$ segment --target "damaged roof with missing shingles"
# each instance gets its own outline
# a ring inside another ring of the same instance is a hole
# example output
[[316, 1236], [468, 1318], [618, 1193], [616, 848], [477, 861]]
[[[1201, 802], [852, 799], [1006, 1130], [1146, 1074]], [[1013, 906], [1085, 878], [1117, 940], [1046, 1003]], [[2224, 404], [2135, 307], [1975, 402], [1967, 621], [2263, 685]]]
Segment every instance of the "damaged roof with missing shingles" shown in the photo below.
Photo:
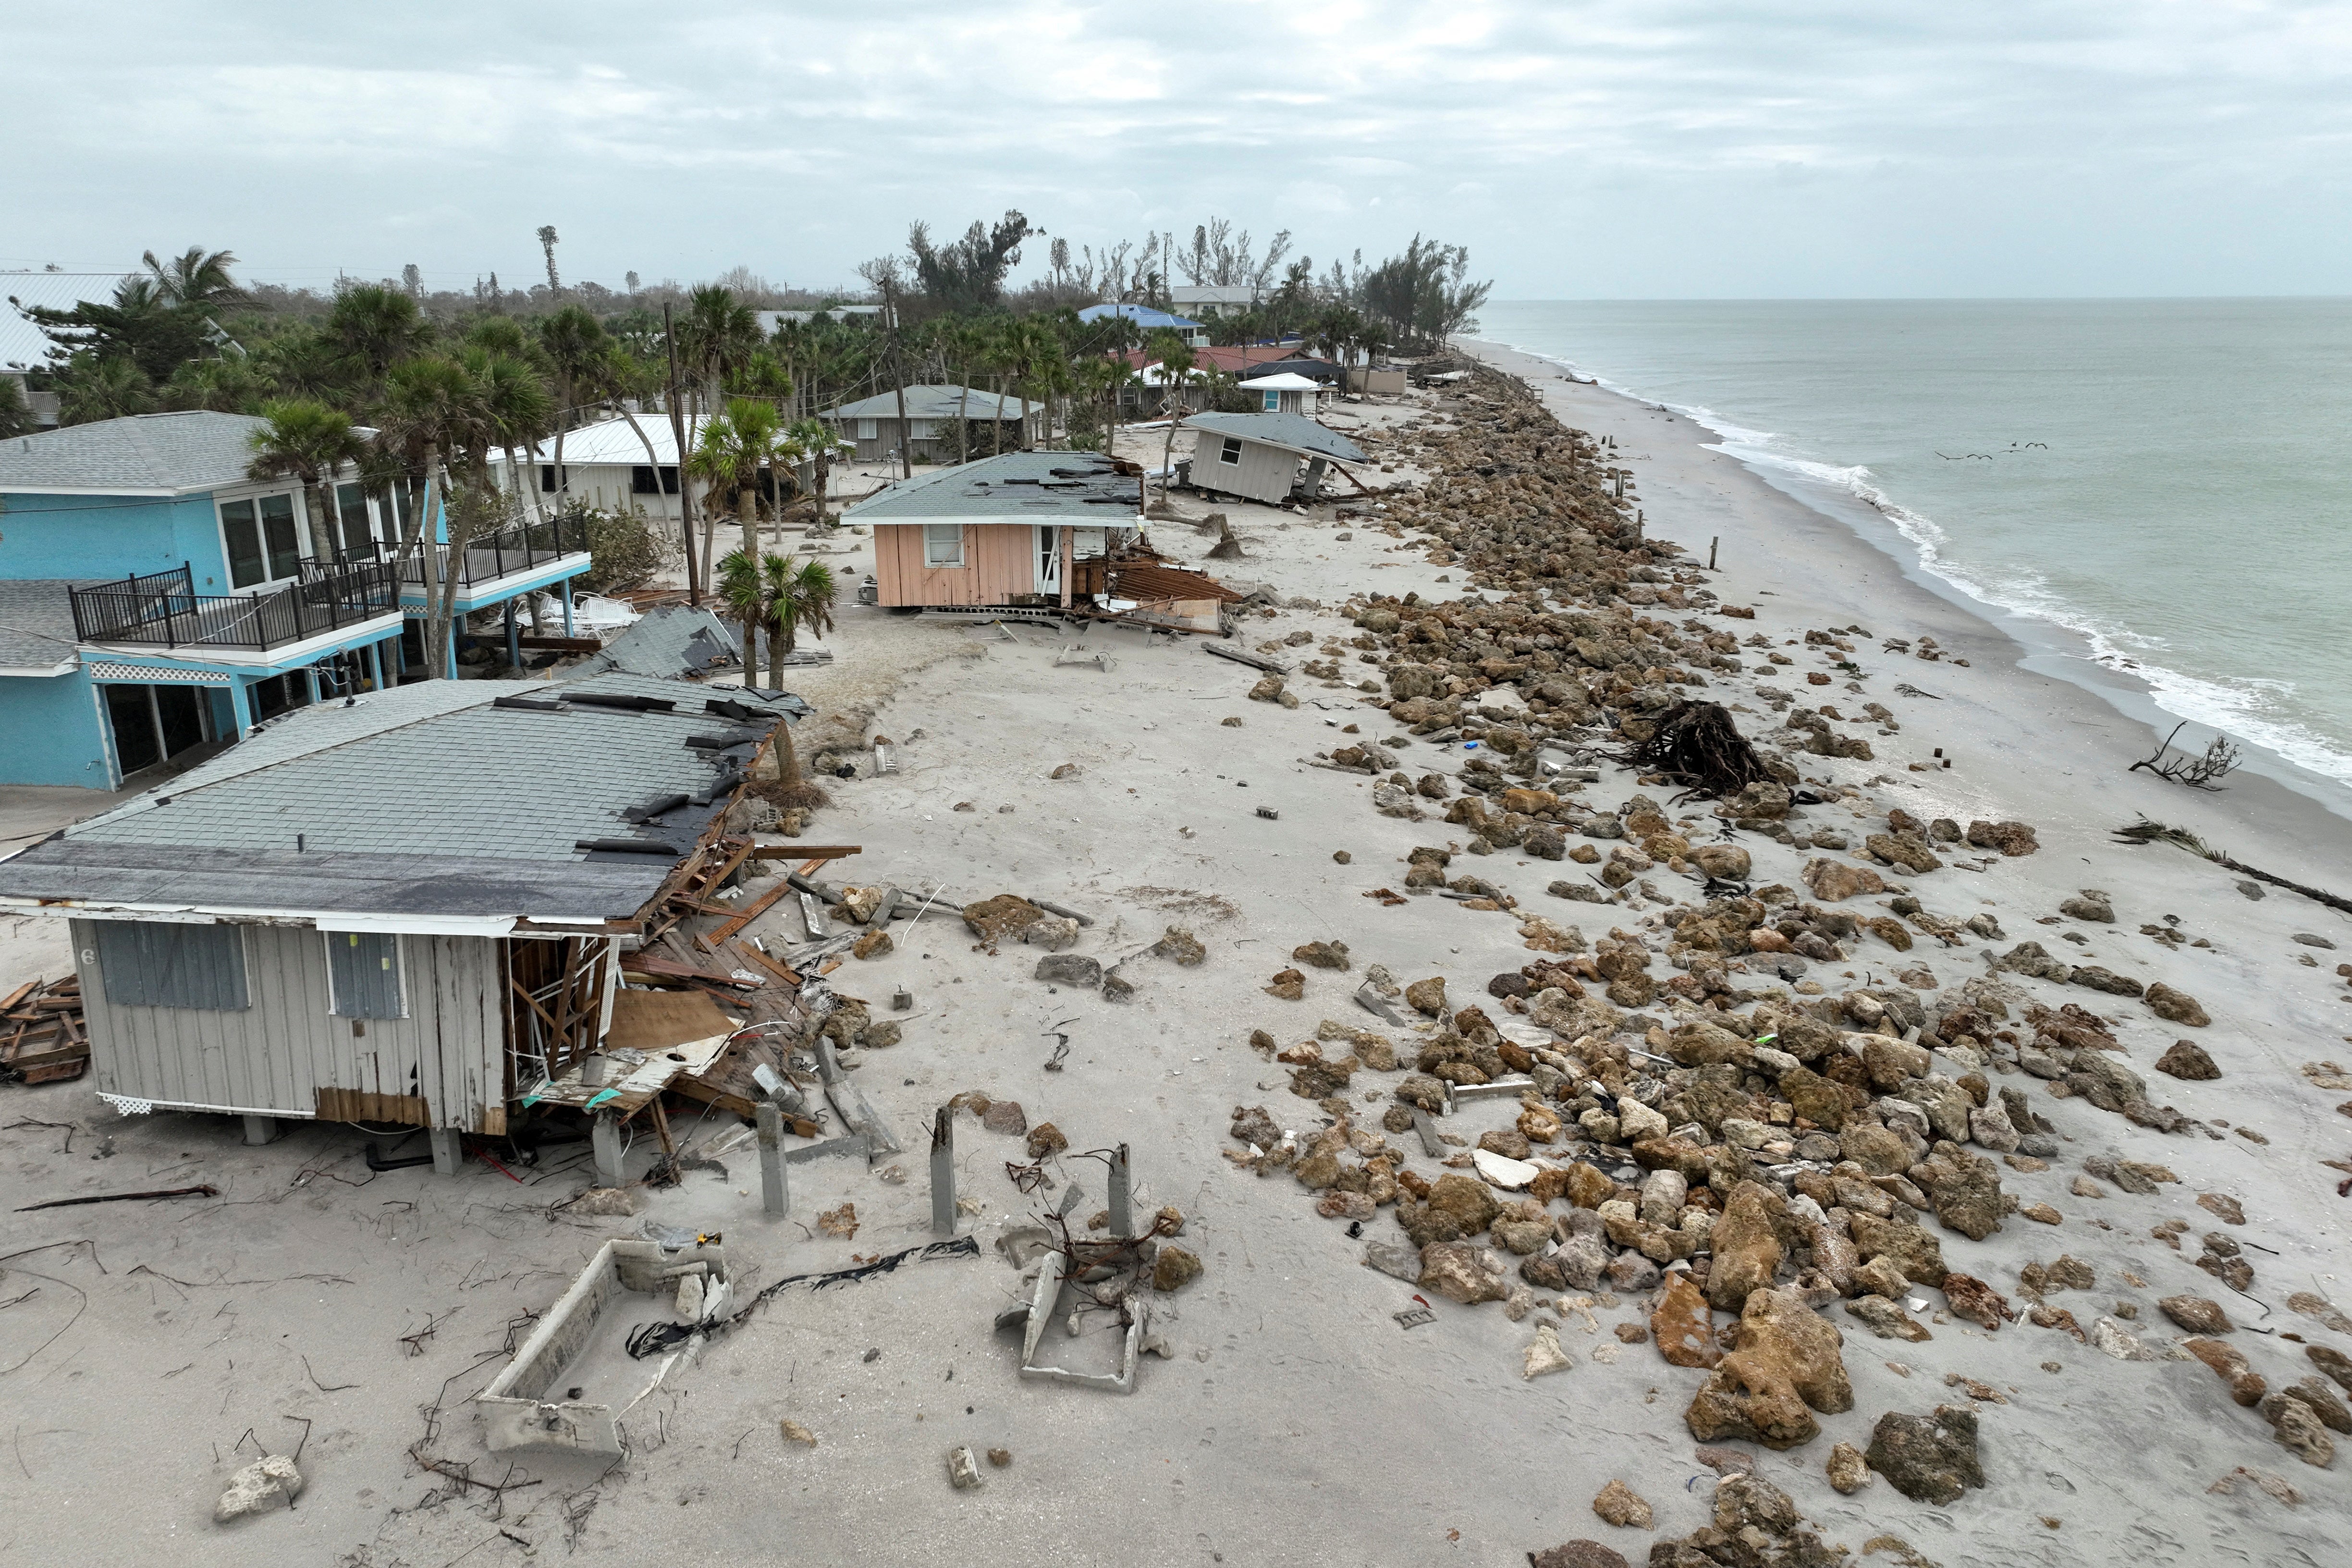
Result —
[[588, 657], [566, 680], [571, 682], [610, 670], [665, 679], [740, 666], [740, 654], [727, 625], [709, 608], [681, 605], [654, 605], [597, 652]]
[[[1368, 461], [1367, 455], [1344, 437], [1302, 415], [1285, 412], [1244, 414], [1206, 413], [1184, 416], [1181, 426], [1268, 445], [1349, 464]], [[1245, 384], [1254, 387], [1267, 385], [1264, 380]]]
[[1073, 523], [1078, 526], [1125, 526], [1140, 506], [1140, 480], [1119, 473], [1098, 453], [1034, 451], [1006, 454], [934, 470], [897, 483], [875, 496], [845, 509], [843, 517], [868, 523], [961, 518], [1010, 521], [1034, 520]]
[[[575, 843], [600, 838], [661, 838], [684, 854], [727, 800], [734, 778], [713, 752], [685, 742], [738, 728], [737, 721], [704, 712], [706, 700], [746, 695], [614, 672], [564, 685], [437, 681], [341, 705], [304, 710], [185, 774], [0, 864], [0, 896], [247, 909], [620, 919], [630, 915], [656, 890], [676, 856], [583, 853]], [[667, 713], [574, 704], [561, 711], [495, 708], [498, 697], [558, 700], [589, 694], [667, 699], [678, 706]], [[713, 793], [641, 826], [623, 814], [658, 796]], [[746, 740], [727, 754], [747, 763], [756, 743]]]

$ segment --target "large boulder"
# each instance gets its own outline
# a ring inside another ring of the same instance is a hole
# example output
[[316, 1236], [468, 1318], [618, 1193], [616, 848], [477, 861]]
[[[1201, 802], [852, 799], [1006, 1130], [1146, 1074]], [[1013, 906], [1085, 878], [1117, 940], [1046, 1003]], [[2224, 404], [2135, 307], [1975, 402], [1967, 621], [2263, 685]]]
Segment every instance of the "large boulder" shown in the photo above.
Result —
[[1669, 1276], [1665, 1289], [1648, 1319], [1652, 1336], [1663, 1358], [1672, 1365], [1712, 1369], [1721, 1362], [1723, 1353], [1714, 1333], [1708, 1302], [1686, 1272], [1678, 1270]]
[[1811, 1440], [1820, 1429], [1811, 1412], [1839, 1413], [1853, 1408], [1852, 1388], [1841, 1357], [1842, 1334], [1811, 1310], [1801, 1291], [1764, 1289], [1751, 1293], [1741, 1319], [1738, 1348], [1723, 1359], [1686, 1411], [1686, 1426], [1701, 1443], [1746, 1438], [1780, 1450]]
[[971, 931], [981, 942], [992, 947], [1019, 937], [1032, 925], [1046, 918], [1046, 912], [1025, 900], [1008, 892], [964, 907], [961, 914]]
[[2000, 1228], [2004, 1205], [1998, 1167], [1992, 1160], [1974, 1153], [1948, 1140], [1937, 1141], [1929, 1158], [1912, 1166], [1910, 1179], [1928, 1194], [1943, 1225], [1975, 1240], [1980, 1240]]
[[1825, 858], [1815, 858], [1805, 865], [1801, 874], [1801, 879], [1818, 900], [1825, 903], [1839, 902], [1853, 897], [1874, 895], [1885, 891], [1885, 883], [1875, 871], [1867, 868]]
[[1978, 1419], [1972, 1406], [1939, 1405], [1930, 1417], [1889, 1412], [1877, 1421], [1865, 1458], [1870, 1468], [1886, 1477], [1895, 1488], [1912, 1500], [1943, 1506], [1958, 1499], [1966, 1489], [1984, 1487], [1985, 1481], [1978, 1454]]
[[1752, 1291], [1769, 1288], [1783, 1254], [1778, 1223], [1784, 1219], [1787, 1205], [1778, 1194], [1756, 1182], [1741, 1182], [1730, 1194], [1709, 1236], [1713, 1257], [1706, 1292], [1712, 1305], [1730, 1312], [1740, 1312]]
[[1470, 1242], [1433, 1242], [1423, 1247], [1419, 1286], [1465, 1305], [1504, 1300], [1510, 1294], [1505, 1274], [1486, 1267], [1486, 1250]]

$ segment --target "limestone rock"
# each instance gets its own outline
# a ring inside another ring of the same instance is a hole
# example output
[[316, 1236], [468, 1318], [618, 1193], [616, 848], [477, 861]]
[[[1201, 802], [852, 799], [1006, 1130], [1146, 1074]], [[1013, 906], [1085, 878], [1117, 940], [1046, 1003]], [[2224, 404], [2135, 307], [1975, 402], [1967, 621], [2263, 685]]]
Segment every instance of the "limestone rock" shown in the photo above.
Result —
[[1066, 1150], [1069, 1146], [1067, 1139], [1053, 1122], [1038, 1123], [1028, 1130], [1025, 1147], [1032, 1161], [1037, 1161]]
[[2191, 1041], [2183, 1039], [2176, 1041], [2155, 1063], [2155, 1069], [2179, 1079], [2193, 1081], [2213, 1080], [2221, 1077], [2221, 1071], [2209, 1054]]
[[1752, 858], [1747, 849], [1732, 845], [1710, 844], [1695, 847], [1686, 857], [1694, 868], [1707, 877], [1725, 881], [1747, 881], [1751, 874]]
[[1885, 1258], [1912, 1283], [1940, 1287], [1948, 1273], [1937, 1237], [1905, 1219], [1881, 1219], [1866, 1214], [1855, 1214], [1851, 1222], [1855, 1246], [1865, 1260]]
[[1654, 1512], [1650, 1505], [1622, 1480], [1612, 1479], [1594, 1498], [1591, 1505], [1593, 1511], [1606, 1522], [1619, 1528], [1654, 1529]]
[[886, 956], [895, 949], [893, 940], [887, 931], [874, 930], [864, 933], [853, 943], [851, 951], [854, 957], [860, 960], [873, 960]]
[[1720, 1363], [1723, 1355], [1713, 1331], [1710, 1310], [1706, 1300], [1686, 1272], [1679, 1270], [1669, 1276], [1666, 1289], [1649, 1316], [1650, 1332], [1664, 1360], [1675, 1366], [1712, 1369]]
[[1181, 966], [1197, 966], [1206, 960], [1205, 946], [1187, 929], [1172, 925], [1167, 927], [1162, 937], [1150, 950], [1155, 955], [1168, 959]]
[[1738, 1347], [1727, 1355], [1695, 1397], [1685, 1417], [1690, 1431], [1702, 1443], [1745, 1437], [1779, 1450], [1810, 1440], [1820, 1430], [1811, 1412], [1839, 1413], [1852, 1408], [1852, 1391], [1840, 1352], [1842, 1335], [1811, 1310], [1804, 1296], [1796, 1289], [1760, 1289], [1751, 1293], [1742, 1315]]
[[1998, 1165], [1947, 1140], [1936, 1142], [1931, 1158], [1916, 1164], [1907, 1173], [1932, 1199], [1939, 1220], [1948, 1227], [1979, 1241], [1999, 1229], [2004, 1208]]
[[2210, 1367], [2229, 1386], [2235, 1403], [2245, 1407], [2256, 1407], [2267, 1394], [2267, 1381], [2252, 1372], [2246, 1357], [2232, 1346], [2215, 1340], [2200, 1337], [2181, 1341], [2181, 1348]]
[[1978, 1455], [1978, 1424], [1975, 1411], [1968, 1406], [1938, 1405], [1931, 1417], [1890, 1412], [1879, 1417], [1865, 1457], [1869, 1468], [1885, 1476], [1895, 1489], [1912, 1500], [1943, 1506], [1958, 1499], [1966, 1489], [1986, 1484]]
[[2352, 1393], [2352, 1359], [2330, 1347], [2320, 1345], [2306, 1345], [2305, 1356], [2320, 1370], [2348, 1393]]
[[292, 1458], [282, 1455], [269, 1455], [236, 1471], [213, 1510], [215, 1522], [225, 1523], [235, 1519], [291, 1505], [292, 1500], [299, 1495], [304, 1484]]
[[1427, 1200], [1430, 1206], [1452, 1216], [1464, 1236], [1473, 1236], [1487, 1228], [1501, 1212], [1501, 1205], [1485, 1183], [1455, 1172], [1441, 1175], [1432, 1186]]
[[1825, 858], [1816, 858], [1807, 862], [1801, 874], [1801, 879], [1819, 900], [1825, 903], [1839, 902], [1853, 897], [1874, 895], [1885, 891], [1885, 884], [1876, 872], [1867, 868]]
[[1989, 1331], [1997, 1331], [2004, 1321], [2013, 1321], [2017, 1315], [2006, 1299], [1982, 1279], [1955, 1271], [1943, 1277], [1940, 1286], [1953, 1312], [1979, 1324]]
[[1916, 1342], [1934, 1338], [1929, 1331], [1906, 1313], [1893, 1300], [1884, 1296], [1872, 1294], [1850, 1300], [1844, 1304], [1847, 1313], [1862, 1322], [1878, 1337]]
[[1831, 1485], [1841, 1494], [1851, 1495], [1870, 1484], [1871, 1477], [1867, 1460], [1863, 1451], [1847, 1443], [1840, 1442], [1834, 1446], [1827, 1460], [1826, 1470]]
[[1417, 1283], [1422, 1272], [1422, 1257], [1420, 1249], [1402, 1244], [1382, 1242], [1368, 1243], [1362, 1261], [1364, 1265], [1384, 1274], [1409, 1282]]
[[1548, 1321], [1539, 1323], [1533, 1339], [1523, 1350], [1523, 1381], [1551, 1373], [1572, 1369], [1573, 1359], [1560, 1346], [1555, 1327]]
[[2160, 1310], [2178, 1326], [2192, 1334], [2210, 1335], [2231, 1332], [2234, 1328], [2221, 1306], [2211, 1300], [2185, 1294], [2163, 1298], [2158, 1303]]
[[1204, 1271], [1202, 1260], [1187, 1248], [1163, 1243], [1160, 1247], [1153, 1261], [1152, 1282], [1155, 1289], [1163, 1292], [1175, 1291]]
[[2211, 1021], [2206, 1011], [2194, 997], [2162, 983], [2148, 985], [2143, 998], [2152, 1011], [2160, 1018], [2188, 1026], [2207, 1027]]
[[1713, 1261], [1708, 1276], [1706, 1295], [1712, 1305], [1730, 1312], [1740, 1312], [1752, 1291], [1769, 1289], [1784, 1253], [1773, 1222], [1786, 1205], [1777, 1194], [1756, 1182], [1743, 1182], [1732, 1191], [1710, 1235]]
[[2116, 919], [2109, 894], [2100, 889], [2084, 889], [2077, 897], [2068, 899], [2061, 902], [2058, 910], [2062, 915], [2086, 921], [2114, 923]]
[[1509, 1293], [1502, 1273], [1486, 1268], [1480, 1247], [1465, 1242], [1439, 1242], [1427, 1245], [1422, 1250], [1422, 1272], [1417, 1282], [1423, 1289], [1432, 1289], [1465, 1306], [1506, 1299]]
[[2153, 1361], [2157, 1356], [2140, 1340], [2110, 1317], [2101, 1316], [2095, 1320], [2089, 1332], [2089, 1342], [2092, 1346], [2112, 1358], [2123, 1361]]
[[1528, 1555], [1529, 1568], [1630, 1568], [1627, 1560], [1619, 1552], [1596, 1542], [1579, 1538]]
[[2272, 1417], [2276, 1440], [2307, 1464], [2319, 1468], [2331, 1467], [2335, 1453], [2335, 1443], [2308, 1405], [2275, 1393], [2262, 1401], [2266, 1415], [2276, 1402], [2277, 1414]]
[[1970, 822], [1966, 831], [1966, 841], [1972, 847], [1995, 850], [2006, 857], [2020, 857], [2034, 853], [2039, 848], [2035, 830], [2031, 826], [2015, 821], [1998, 822], [1976, 820]]
[[1405, 986], [1404, 994], [1407, 1003], [1423, 1015], [1433, 1017], [1442, 1017], [1445, 1012], [1445, 988], [1444, 978], [1433, 976]]
[[1057, 952], [1039, 960], [1033, 975], [1035, 980], [1085, 989], [1098, 989], [1102, 984], [1103, 973], [1099, 961], [1086, 955]]
[[971, 931], [982, 943], [992, 947], [1018, 937], [1035, 922], [1047, 917], [1045, 911], [1016, 895], [1003, 894], [963, 907], [962, 916]]
[[1309, 942], [1295, 948], [1291, 955], [1294, 962], [1310, 966], [1338, 971], [1345, 971], [1350, 968], [1348, 944], [1336, 941]]
[[1294, 968], [1286, 968], [1276, 973], [1272, 978], [1271, 983], [1261, 988], [1265, 993], [1282, 1000], [1294, 1001], [1303, 1000], [1305, 981], [1303, 973]]
[[1870, 1176], [1897, 1175], [1908, 1171], [1914, 1163], [1912, 1145], [1888, 1129], [1872, 1122], [1847, 1128], [1839, 1138], [1842, 1156], [1861, 1165]]

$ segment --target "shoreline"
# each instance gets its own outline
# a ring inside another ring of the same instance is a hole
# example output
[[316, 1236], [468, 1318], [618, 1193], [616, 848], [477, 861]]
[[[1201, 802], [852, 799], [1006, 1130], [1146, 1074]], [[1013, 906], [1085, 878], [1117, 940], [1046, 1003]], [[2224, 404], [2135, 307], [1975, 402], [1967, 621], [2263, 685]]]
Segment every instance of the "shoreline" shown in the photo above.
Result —
[[[1856, 618], [1882, 638], [1918, 626], [1972, 661], [1969, 671], [1948, 673], [1948, 665], [1921, 665], [1948, 684], [1959, 673], [2000, 755], [2042, 756], [2066, 794], [2090, 787], [2109, 791], [2099, 817], [2069, 824], [2091, 830], [2117, 827], [2141, 815], [2182, 827], [2264, 869], [2300, 865], [2313, 875], [2295, 879], [2336, 889], [2352, 886], [2352, 795], [2335, 791], [2346, 805], [2330, 805], [2314, 774], [2290, 784], [2269, 770], [2295, 765], [2248, 742], [2249, 760], [2219, 792], [2196, 791], [2129, 771], [2131, 763], [2150, 754], [2178, 718], [2158, 708], [2146, 683], [2061, 646], [2063, 629], [2042, 621], [2047, 638], [2021, 636], [2021, 616], [1988, 605], [1926, 570], [1899, 534], [1883, 542], [1726, 451], [1714, 432], [1687, 415], [1566, 374], [1559, 361], [1490, 342], [1462, 339], [1461, 346], [1495, 368], [1525, 380], [1563, 424], [1618, 437], [1630, 467], [1643, 478], [1641, 505], [1662, 515], [1651, 525], [1705, 557], [1706, 540], [1696, 528], [1725, 529], [1720, 579], [1742, 584], [1742, 603], [1758, 595], [1791, 599], [1846, 579], [1819, 613]], [[1661, 423], [1674, 434], [1671, 477], [1624, 438], [1635, 431], [1655, 445]], [[1757, 568], [1769, 554], [1784, 553], [1823, 569], [1810, 579]], [[2041, 805], [2031, 792], [2021, 805], [2074, 816], [2085, 805], [2079, 797]]]
[[[2021, 666], [2064, 680], [2149, 730], [2148, 752], [2178, 723], [2218, 733], [2240, 746], [2243, 760], [2232, 779], [2242, 784], [2249, 774], [2316, 804], [2336, 819], [2352, 824], [2352, 784], [2322, 773], [2231, 725], [2185, 714], [2162, 705], [2160, 685], [2113, 661], [2125, 656], [2101, 654], [2096, 636], [2056, 616], [1998, 602], [1931, 565], [1925, 548], [1894, 514], [1906, 510], [1890, 496], [1884, 506], [1779, 463], [1753, 458], [1741, 450], [1742, 439], [1718, 413], [1712, 423], [1678, 405], [1654, 401], [1630, 388], [1578, 376], [1571, 361], [1492, 340], [1464, 338], [1457, 346], [1526, 380], [1540, 393], [1560, 377], [1593, 395], [1613, 398], [1691, 426], [1754, 479], [1806, 509], [1839, 522], [1861, 543], [1891, 561], [1916, 586], [1980, 620], [2021, 647]], [[2174, 680], [2192, 683], [2197, 678], [2173, 673]]]

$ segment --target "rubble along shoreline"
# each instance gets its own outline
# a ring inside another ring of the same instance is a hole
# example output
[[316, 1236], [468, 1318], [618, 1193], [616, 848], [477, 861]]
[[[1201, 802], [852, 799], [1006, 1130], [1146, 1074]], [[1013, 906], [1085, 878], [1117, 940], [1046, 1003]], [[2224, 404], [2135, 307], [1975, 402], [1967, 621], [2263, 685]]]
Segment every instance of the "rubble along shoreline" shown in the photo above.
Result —
[[[1323, 765], [1373, 776], [1372, 808], [1428, 830], [1391, 898], [1450, 894], [1471, 917], [1507, 916], [1534, 958], [1472, 1000], [1375, 965], [1368, 993], [1418, 1039], [1328, 1019], [1305, 1044], [1255, 1038], [1324, 1115], [1319, 1131], [1285, 1130], [1286, 1106], [1235, 1108], [1234, 1163], [1300, 1182], [1322, 1215], [1363, 1227], [1366, 1266], [1518, 1321], [1541, 1310], [1526, 1376], [1566, 1369], [1559, 1331], [1622, 1292], [1652, 1300], [1648, 1330], [1616, 1336], [1696, 1372], [1685, 1421], [1694, 1440], [1800, 1448], [1855, 1404], [1842, 1356], [1856, 1334], [1917, 1344], [1957, 1321], [2095, 1350], [2092, 1376], [2130, 1376], [2125, 1363], [2206, 1363], [2275, 1461], [2330, 1466], [2352, 1367], [2325, 1331], [2352, 1334], [2352, 1321], [2316, 1291], [2292, 1294], [2305, 1355], [2259, 1371], [2199, 1330], [2248, 1313], [2243, 1183], [2175, 1173], [2236, 1138], [2268, 1150], [2261, 1130], [2199, 1115], [2191, 1089], [2240, 1070], [2271, 1069], [2265, 1098], [2302, 1106], [2347, 1075], [2331, 1061], [2294, 1071], [2255, 1051], [2221, 1068], [2190, 1035], [2249, 1033], [2188, 989], [2247, 1005], [2242, 962], [2204, 977], [2193, 966], [2254, 921], [2116, 913], [2142, 897], [2067, 886], [2047, 847], [2106, 849], [2124, 805], [2078, 798], [2053, 822], [2050, 791], [1955, 782], [1903, 729], [1924, 719], [1948, 736], [1974, 692], [2055, 683], [2020, 670], [1992, 627], [1912, 631], [1925, 591], [1885, 593], [1868, 627], [1836, 594], [1738, 595], [1679, 532], [1681, 507], [1619, 497], [1622, 444], [1564, 425], [1526, 383], [1486, 368], [1435, 398], [1435, 419], [1381, 447], [1432, 476], [1421, 489], [1385, 495], [1388, 521], [1425, 532], [1431, 563], [1466, 572], [1475, 595], [1360, 595], [1346, 605], [1395, 735], [1323, 752]], [[1890, 1410], [1830, 1458], [1834, 1489], [1854, 1491], [1877, 1470], [1909, 1498], [1944, 1503], [1983, 1485], [1976, 1413], [2011, 1401], [1996, 1386], [1953, 1373], [1963, 1406]], [[1591, 799], [1609, 765], [1693, 702], [1727, 704], [1770, 775], [1706, 800], [1678, 794], [1690, 778], [1642, 775], [1630, 800]], [[2185, 855], [2132, 868], [2174, 908], [2254, 898]], [[2084, 1321], [2050, 1298], [2070, 1289], [2159, 1289], [2147, 1275], [2196, 1268], [2147, 1312], [2127, 1298]], [[1507, 1125], [1428, 1142], [1429, 1115], [1466, 1108], [1467, 1089], [1501, 1090]], [[2263, 1247], [2332, 1268], [2326, 1226], [2289, 1224]], [[1356, 1073], [1402, 1071], [1375, 1127], [1354, 1124]], [[1503, 858], [1564, 869], [1539, 903], [1502, 875]], [[2321, 817], [2317, 805], [2274, 789], [2235, 820]], [[1400, 766], [1405, 747], [1436, 744], [1464, 759], [1458, 774]], [[2284, 1008], [2326, 1026], [2327, 982], [2311, 974]], [[2135, 1207], [2181, 1206], [2187, 1184], [2209, 1231], [2177, 1215], [2137, 1230]], [[2087, 1222], [2096, 1265], [2041, 1239]], [[1413, 1136], [1451, 1172], [1431, 1179], [1387, 1135]], [[2294, 1181], [2305, 1204], [2333, 1184], [2304, 1159]], [[2138, 951], [2100, 963], [2126, 926], [2140, 921]], [[1718, 1561], [1695, 1535], [1673, 1562]], [[2107, 1255], [2129, 1237], [2144, 1258], [2118, 1267]], [[2038, 1197], [2065, 1177], [2069, 1213]], [[1304, 672], [1338, 685], [1337, 658]], [[2044, 702], [2050, 728], [2080, 715]], [[1589, 939], [1570, 917], [1612, 923]]]

